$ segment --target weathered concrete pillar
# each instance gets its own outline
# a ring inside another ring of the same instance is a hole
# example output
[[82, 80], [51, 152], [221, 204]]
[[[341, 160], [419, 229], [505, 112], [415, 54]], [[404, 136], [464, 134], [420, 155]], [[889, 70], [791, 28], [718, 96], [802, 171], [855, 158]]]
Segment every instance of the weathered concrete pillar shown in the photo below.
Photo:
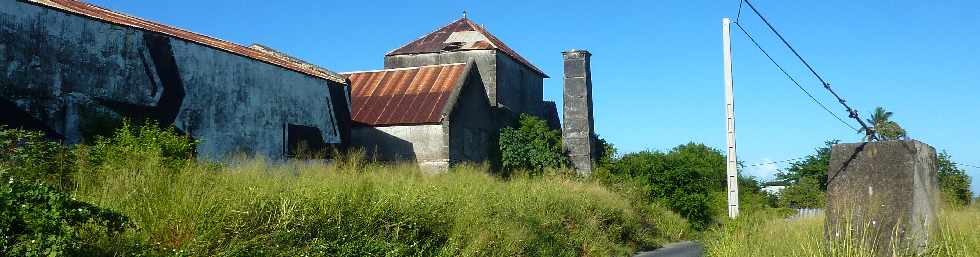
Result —
[[846, 240], [862, 243], [866, 251], [874, 251], [877, 256], [890, 256], [894, 253], [904, 254], [922, 253], [926, 248], [931, 236], [935, 236], [937, 227], [937, 210], [939, 202], [936, 155], [934, 148], [918, 141], [886, 141], [882, 142], [843, 144], [833, 145], [828, 177], [826, 235], [832, 244], [844, 244]]
[[591, 54], [585, 50], [571, 50], [563, 52], [564, 64], [564, 74], [563, 131], [563, 145], [568, 154], [575, 168], [580, 175], [590, 175], [592, 170], [592, 163], [595, 157], [593, 137], [594, 131], [592, 92], [590, 61]]

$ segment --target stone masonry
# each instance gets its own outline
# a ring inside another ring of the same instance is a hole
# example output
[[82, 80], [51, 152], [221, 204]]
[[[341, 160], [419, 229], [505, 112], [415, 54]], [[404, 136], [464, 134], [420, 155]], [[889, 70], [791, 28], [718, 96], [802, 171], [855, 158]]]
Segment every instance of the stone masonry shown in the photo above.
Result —
[[913, 254], [923, 252], [937, 228], [937, 213], [939, 194], [935, 148], [917, 141], [886, 141], [882, 142], [843, 144], [833, 145], [828, 177], [826, 234], [828, 239], [840, 244], [847, 240], [856, 240], [875, 250], [876, 256], [891, 256], [892, 252]]
[[592, 92], [590, 61], [591, 54], [585, 50], [570, 50], [563, 53], [564, 63], [564, 92], [563, 115], [564, 119], [563, 130], [563, 146], [567, 152], [578, 174], [583, 175], [591, 174], [593, 162], [595, 158], [593, 136], [594, 132]]

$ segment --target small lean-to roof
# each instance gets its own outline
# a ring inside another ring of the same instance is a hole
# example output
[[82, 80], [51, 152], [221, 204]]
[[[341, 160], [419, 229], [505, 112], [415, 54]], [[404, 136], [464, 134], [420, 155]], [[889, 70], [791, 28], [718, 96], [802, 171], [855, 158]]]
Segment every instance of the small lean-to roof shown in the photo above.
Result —
[[417, 67], [345, 73], [350, 81], [351, 85], [351, 111], [354, 122], [371, 126], [409, 125], [426, 124], [437, 124], [441, 122], [445, 111], [453, 95], [461, 85], [469, 69], [467, 63], [458, 63]]
[[386, 56], [447, 52], [473, 50], [498, 50], [546, 78], [548, 77], [545, 73], [535, 66], [482, 27], [474, 23], [467, 18], [461, 18], [433, 32], [423, 36], [405, 45], [386, 54]]
[[249, 48], [230, 42], [147, 20], [114, 11], [90, 4], [75, 0], [27, 0], [28, 2], [69, 13], [123, 26], [159, 33], [214, 48], [234, 54], [254, 59], [311, 76], [329, 80], [340, 83], [346, 83], [344, 78], [324, 69], [308, 65], [286, 58], [279, 57], [265, 52]]

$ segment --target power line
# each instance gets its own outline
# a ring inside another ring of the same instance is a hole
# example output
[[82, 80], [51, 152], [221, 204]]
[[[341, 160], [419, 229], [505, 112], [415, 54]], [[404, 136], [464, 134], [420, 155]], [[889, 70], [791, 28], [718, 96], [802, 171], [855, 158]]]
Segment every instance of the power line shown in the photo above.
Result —
[[866, 132], [870, 139], [877, 139], [876, 133], [874, 129], [869, 127], [863, 120], [861, 120], [857, 110], [850, 107], [843, 98], [838, 95], [831, 87], [830, 83], [826, 82], [815, 70], [798, 52], [795, 48], [791, 46], [788, 42], [760, 12], [754, 7], [749, 0], [742, 0], [745, 4], [749, 6], [753, 11], [782, 42], [785, 45], [791, 50], [794, 54], [809, 70], [822, 84], [824, 88], [828, 90], [838, 101], [838, 102], [844, 106], [849, 114], [849, 117], [856, 120]]
[[735, 21], [736, 21], [736, 23], [740, 21], [740, 15], [742, 10], [743, 2], [742, 0], [739, 0], [739, 6]]
[[956, 162], [952, 163], [953, 165], [964, 166], [973, 168], [977, 168], [980, 169], [980, 166], [972, 165], [968, 164], [954, 163]]
[[817, 104], [827, 112], [843, 124], [849, 128], [855, 131], [859, 131], [858, 129], [845, 121], [840, 117], [832, 111], [825, 105], [817, 99], [807, 90], [772, 57], [755, 39], [748, 31], [744, 29], [740, 23], [735, 22], [735, 24], [750, 40], [779, 70], [801, 90], [815, 103]]
[[802, 157], [798, 158], [788, 159], [785, 160], [768, 162], [752, 164], [753, 165], [747, 165], [743, 167], [751, 167], [767, 165], [774, 164], [789, 162], [794, 161], [807, 159], [809, 157]]

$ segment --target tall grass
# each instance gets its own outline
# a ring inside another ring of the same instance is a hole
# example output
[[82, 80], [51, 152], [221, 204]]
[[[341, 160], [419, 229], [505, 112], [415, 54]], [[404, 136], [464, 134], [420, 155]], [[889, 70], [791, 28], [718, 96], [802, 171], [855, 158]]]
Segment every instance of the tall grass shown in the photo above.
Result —
[[[762, 212], [751, 216], [744, 216], [706, 234], [704, 242], [708, 256], [873, 256], [873, 251], [865, 244], [849, 240], [826, 241], [824, 235], [824, 216], [819, 216], [796, 219], [788, 219], [782, 216]], [[969, 208], [947, 209], [940, 213], [939, 221], [941, 226], [939, 233], [929, 243], [929, 248], [924, 254], [928, 256], [948, 256], [953, 257], [980, 256], [980, 230], [975, 229], [980, 226], [980, 207], [974, 206]], [[894, 256], [907, 256], [913, 254], [907, 253], [893, 253]], [[860, 237], [860, 235], [841, 235], [845, 237]]]
[[[159, 156], [148, 155], [112, 161], [77, 175], [74, 194], [77, 198], [127, 215], [135, 225], [122, 236], [123, 240], [99, 239], [123, 252], [149, 248], [149, 254], [196, 256], [568, 256], [627, 256], [639, 249], [648, 249], [667, 242], [680, 239], [687, 227], [686, 221], [656, 205], [641, 205], [596, 183], [560, 176], [516, 177], [506, 180], [489, 175], [484, 167], [472, 166], [457, 167], [444, 174], [428, 174], [412, 166], [389, 166], [368, 164], [355, 157], [346, 157], [333, 164], [298, 162], [272, 163], [257, 159], [242, 159], [223, 165], [192, 163], [177, 171], [161, 166]], [[134, 242], [142, 242], [142, 247], [133, 247]]]

